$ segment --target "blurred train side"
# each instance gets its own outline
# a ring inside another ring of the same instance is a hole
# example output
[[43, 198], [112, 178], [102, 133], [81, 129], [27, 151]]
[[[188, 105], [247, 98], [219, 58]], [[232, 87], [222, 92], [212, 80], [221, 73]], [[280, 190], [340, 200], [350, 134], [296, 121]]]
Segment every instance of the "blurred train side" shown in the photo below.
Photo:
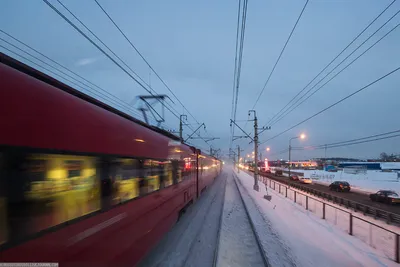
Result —
[[0, 262], [57, 262], [72, 266], [132, 266], [138, 262], [174, 224], [183, 208], [195, 201], [220, 173], [221, 162], [193, 147], [183, 144], [174, 136], [145, 124], [7, 56], [0, 54], [0, 116], [1, 120], [0, 143]]

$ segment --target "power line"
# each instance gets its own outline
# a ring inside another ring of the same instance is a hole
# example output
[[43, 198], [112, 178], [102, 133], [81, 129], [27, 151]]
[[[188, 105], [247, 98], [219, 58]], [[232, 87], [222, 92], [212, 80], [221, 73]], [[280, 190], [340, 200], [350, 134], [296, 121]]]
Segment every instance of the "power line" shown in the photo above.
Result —
[[96, 3], [109, 19], [118, 30], [124, 37], [127, 40], [131, 46], [139, 55], [144, 61], [151, 70], [155, 73], [158, 78], [168, 90], [188, 113], [197, 123], [199, 123], [197, 120], [190, 112], [186, 107], [175, 94], [160, 76], [145, 58], [136, 47], [130, 40], [122, 30], [116, 23], [108, 13], [100, 4], [97, 0], [94, 0]]
[[[294, 96], [285, 106], [268, 121], [266, 125], [270, 125], [272, 123], [276, 124], [276, 121], [280, 120], [288, 114], [282, 115], [297, 103], [302, 98], [310, 92], [316, 86], [331, 73], [355, 52], [373, 36], [392, 19], [398, 14], [398, 12], [388, 20], [377, 30], [372, 34], [361, 44], [355, 49], [343, 60], [333, 69], [321, 79], [301, 97], [292, 104], [291, 107], [287, 108], [309, 85], [313, 82], [342, 54], [346, 50], [374, 23], [396, 0], [394, 0], [372, 21], [353, 39], [350, 43], [321, 70], [313, 79]], [[278, 117], [278, 119], [275, 118]]]
[[275, 138], [283, 134], [296, 127], [313, 118], [326, 111], [340, 103], [344, 101], [362, 91], [366, 89], [372, 85], [385, 78], [400, 70], [400, 67], [397, 67], [397, 68], [384, 75], [370, 83], [356, 91], [350, 94], [336, 102], [318, 112], [311, 116], [298, 123], [282, 132], [272, 137], [261, 143], [262, 144]]
[[[289, 110], [275, 121], [270, 125], [272, 125], [276, 124], [278, 122], [283, 119], [283, 118], [289, 114], [299, 106], [306, 101], [321, 89], [327, 84], [335, 78], [346, 69], [362, 56], [372, 48], [396, 29], [400, 26], [400, 23], [399, 23], [369, 47], [362, 53], [353, 60], [338, 72], [322, 85], [308, 96], [295, 106], [292, 106], [290, 110]], [[315, 87], [312, 87], [303, 97], [312, 89]], [[299, 101], [302, 97], [298, 99]], [[298, 101], [294, 103], [295, 105]]]
[[[91, 30], [67, 7], [59, 0], [56, 1], [65, 8], [82, 26], [87, 30], [102, 44], [118, 59], [133, 73], [137, 76], [140, 81], [146, 85], [149, 89], [144, 88], [147, 92], [154, 96], [149, 90], [155, 93], [157, 92], [138, 75], [127, 63], [123, 60], [108, 46]], [[170, 105], [167, 105], [172, 109], [166, 108], [172, 113], [176, 113], [180, 113]], [[151, 107], [152, 110], [160, 117], [161, 117], [155, 109]], [[163, 106], [167, 107], [164, 103], [159, 100], [158, 100]], [[174, 114], [176, 118], [178, 116]], [[173, 112], [171, 110], [171, 109], [175, 111]]]
[[[239, 38], [239, 31], [240, 20], [241, 0], [239, 0], [239, 4], [237, 18], [237, 25], [236, 36], [235, 55], [234, 75], [233, 82], [232, 98], [231, 115], [231, 119], [233, 119], [234, 108], [235, 98], [235, 87], [236, 83], [237, 67], [238, 48]], [[234, 132], [234, 126], [231, 125], [231, 133], [232, 139], [231, 137], [230, 148], [232, 145], [233, 138]]]
[[[43, 69], [49, 73], [53, 74], [55, 76], [59, 77], [64, 80], [71, 84], [75, 85], [77, 87], [89, 92], [91, 91], [85, 88], [73, 81], [61, 75], [42, 65], [37, 63], [26, 57], [14, 51], [13, 51], [6, 47], [2, 45], [0, 45], [0, 47], [9, 52], [16, 55], [21, 58], [25, 60], [25, 61], [37, 66], [42, 69]], [[65, 75], [66, 74], [45, 62], [41, 60], [27, 52], [22, 50], [22, 51], [26, 53], [37, 60], [62, 73]], [[97, 96], [101, 99], [102, 97], [95, 93], [91, 93]], [[131, 110], [132, 113], [135, 113], [135, 110]], [[98, 92], [97, 90], [93, 89], [94, 91]], [[121, 106], [118, 102], [117, 105]], [[72, 76], [72, 79], [77, 80], [73, 78]], [[115, 104], [114, 102], [111, 103]], [[166, 125], [169, 127], [171, 126]], [[79, 82], [81, 81], [76, 81]]]
[[263, 87], [256, 100], [255, 104], [254, 104], [252, 109], [255, 109], [255, 107], [257, 104], [267, 85], [268, 84], [271, 77], [274, 72], [276, 67], [280, 60], [286, 48], [286, 47], [290, 40], [292, 35], [294, 32], [297, 26], [297, 25], [301, 18], [308, 4], [309, 0], [307, 0], [302, 9], [301, 12], [298, 17], [282, 49], [266, 81]]
[[[69, 69], [37, 50], [0, 29], [0, 33], [1, 32], [19, 43], [27, 47], [58, 66], [80, 78], [86, 82], [92, 85], [90, 86], [87, 84], [64, 72], [33, 55], [9, 42], [2, 38], [0, 40], [17, 49], [29, 55], [39, 61], [47, 65], [69, 77], [82, 84], [86, 87], [88, 87], [102, 95], [111, 101], [117, 102], [120, 107], [125, 108], [134, 112], [138, 113], [136, 110], [132, 109], [130, 105], [114, 95], [110, 93], [106, 90], [91, 82], [80, 75]], [[92, 87], [93, 86], [100, 89], [98, 90]], [[21, 57], [21, 55], [14, 53], [15, 54]], [[101, 90], [104, 94], [98, 91]], [[111, 99], [111, 97], [114, 98], [115, 99]], [[106, 94], [110, 96], [106, 96]], [[120, 106], [123, 104], [124, 106]]]
[[396, 134], [394, 135], [386, 136], [372, 139], [348, 143], [341, 144], [328, 146], [324, 147], [308, 148], [293, 148], [293, 150], [316, 150], [328, 148], [332, 148], [348, 146], [356, 145], [361, 144], [373, 142], [399, 137], [400, 135], [400, 134]]
[[[154, 96], [152, 92], [148, 89], [137, 79], [123, 67], [113, 58], [106, 52], [97, 44], [81, 30], [70, 20], [55, 7], [47, 0], [43, 0], [48, 6], [60, 16], [77, 31], [83, 36], [99, 50], [113, 62], [141, 87], [145, 90], [150, 94]], [[90, 31], [73, 13], [58, 0], [57, 0], [63, 7], [81, 23], [84, 27]], [[179, 118], [179, 116], [172, 111], [168, 106], [164, 106], [177, 118]], [[155, 113], [156, 113], [161, 117], [158, 113], [158, 112], [154, 110], [155, 109], [151, 107]], [[107, 46], [106, 47], [111, 51]]]
[[[247, 12], [247, 5], [248, 1], [244, 0], [242, 12], [241, 28], [239, 46], [238, 62], [236, 70], [235, 83], [236, 90], [234, 93], [234, 97], [235, 101], [233, 111], [233, 116], [232, 120], [235, 121], [236, 119], [237, 112], [237, 108], [239, 93], [240, 80], [242, 63], [243, 51], [245, 35], [246, 24]], [[232, 129], [232, 133], [230, 147], [230, 149], [232, 145], [235, 128], [234, 126]], [[239, 11], [240, 9], [240, 4], [239, 6]]]
[[[142, 59], [147, 65], [156, 75], [158, 78], [168, 90], [178, 101], [181, 105], [196, 122], [199, 123], [198, 121], [193, 115], [180, 100], [165, 82], [161, 77], [150, 64], [146, 59], [140, 52], [127, 36], [112, 18], [109, 14], [101, 5], [97, 0], [94, 0], [99, 7], [108, 18], [128, 42], [133, 49], [137, 52]], [[196, 133], [200, 138], [208, 144], [200, 135], [200, 134]], [[187, 127], [193, 131], [193, 129], [189, 126]], [[180, 113], [178, 112], [174, 109], [175, 113]], [[150, 85], [146, 84], [150, 87], [151, 89]], [[145, 83], [142, 79], [141, 80]]]
[[381, 137], [385, 135], [400, 133], [400, 130], [394, 130], [396, 131], [392, 131], [384, 133], [376, 134], [364, 137], [354, 139], [343, 141], [332, 143], [325, 144], [319, 145], [308, 146], [300, 147], [294, 147], [293, 149], [299, 150], [318, 149], [323, 149], [332, 147], [341, 146], [341, 145], [346, 146], [348, 142], [349, 143], [352, 143], [357, 142], [363, 140], [370, 139], [376, 137]]
[[[329, 144], [313, 146], [298, 147], [294, 147], [290, 149], [293, 151], [316, 150], [341, 147], [373, 142], [400, 137], [400, 134], [391, 135], [387, 136], [382, 135], [386, 135], [400, 132], [400, 130], [389, 132], [387, 133], [379, 134], [361, 138], [338, 142]], [[289, 149], [286, 149], [279, 152], [270, 155], [270, 157], [273, 156], [282, 154], [287, 153]], [[373, 137], [378, 137], [378, 138], [370, 139]], [[382, 136], [384, 137], [379, 137], [377, 136]], [[369, 140], [364, 140], [367, 139]]]

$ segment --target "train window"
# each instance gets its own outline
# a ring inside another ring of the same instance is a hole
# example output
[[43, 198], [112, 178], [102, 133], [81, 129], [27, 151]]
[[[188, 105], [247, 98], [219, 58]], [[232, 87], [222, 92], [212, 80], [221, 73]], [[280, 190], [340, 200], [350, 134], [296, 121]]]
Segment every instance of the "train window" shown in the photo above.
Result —
[[180, 178], [178, 177], [180, 172], [179, 171], [179, 161], [175, 160], [172, 160], [171, 163], [172, 170], [173, 182], [175, 184], [176, 184], [182, 179], [178, 179]]
[[183, 179], [188, 179], [192, 178], [192, 166], [193, 164], [190, 157], [186, 158], [185, 157], [181, 164], [183, 165], [182, 169], [183, 175]]
[[0, 245], [6, 242], [7, 240], [7, 233], [8, 235], [7, 226], [7, 222], [6, 213], [7, 215], [6, 206], [6, 199], [5, 195], [6, 191], [5, 184], [3, 161], [3, 156], [1, 152], [0, 153]]
[[139, 183], [141, 175], [141, 169], [139, 160], [133, 159], [117, 159], [112, 163], [112, 167], [110, 171], [111, 178], [114, 183], [113, 202], [116, 203], [124, 202], [131, 199], [135, 198], [139, 196]]
[[171, 161], [165, 161], [164, 163], [163, 161], [164, 171], [164, 187], [167, 187], [173, 184], [173, 170]]
[[18, 239], [53, 226], [63, 223], [96, 211], [100, 209], [100, 198], [99, 183], [97, 175], [95, 158], [89, 157], [65, 155], [39, 154], [27, 155], [12, 160], [9, 167], [13, 174], [7, 179], [10, 190], [8, 190], [8, 203], [10, 227], [10, 233], [13, 239]]
[[158, 190], [160, 187], [160, 177], [163, 173], [163, 169], [162, 166], [159, 161], [151, 160], [145, 160], [144, 163], [144, 179], [143, 186], [145, 187], [144, 190], [147, 194], [148, 193]]
[[68, 178], [79, 177], [81, 176], [82, 165], [82, 161], [74, 160], [66, 160], [65, 162], [65, 166], [68, 171]]
[[177, 162], [177, 181], [178, 183], [182, 181], [184, 178], [186, 174], [185, 175], [184, 168], [185, 162], [182, 160], [178, 161]]

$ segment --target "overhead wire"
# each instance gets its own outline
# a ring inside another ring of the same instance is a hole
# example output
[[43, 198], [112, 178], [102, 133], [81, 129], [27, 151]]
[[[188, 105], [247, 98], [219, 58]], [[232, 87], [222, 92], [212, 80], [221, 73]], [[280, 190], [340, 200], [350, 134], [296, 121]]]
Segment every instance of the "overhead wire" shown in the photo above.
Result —
[[[139, 77], [137, 79], [131, 74], [106, 52], [89, 37], [84, 33], [78, 27], [47, 0], [43, 0], [47, 5], [67, 22], [77, 31], [83, 36], [99, 50], [105, 55], [131, 78], [151, 95], [154, 96], [152, 92], [156, 92], [138, 75], [117, 55], [95, 34], [76, 16], [59, 0], [57, 0], [60, 4], [91, 33], [98, 40], [115, 56], [131, 71]], [[179, 113], [175, 110], [173, 111], [170, 109], [174, 109], [172, 106], [166, 105], [160, 101], [160, 103], [178, 119], [180, 117], [175, 113]], [[153, 107], [149, 106], [161, 119], [162, 117]], [[147, 89], [142, 83], [138, 81], [139, 79], [151, 89]]]
[[[91, 33], [96, 39], [100, 42], [132, 72], [146, 85], [148, 86], [151, 92], [142, 86], [145, 90], [153, 96], [154, 96], [152, 92], [157, 92], [137, 74], [132, 70], [133, 69], [115, 53], [92, 31], [67, 7], [59, 0], [57, 0], [60, 4]], [[167, 88], [178, 100], [185, 109], [187, 108], [184, 106], [172, 91], [166, 84], [143, 56], [136, 48], [123, 32], [120, 28], [96, 0], [96, 2], [98, 5], [112, 22], [117, 28], [120, 32], [127, 40], [135, 50], [142, 58], [150, 68], [162, 82]], [[181, 118], [175, 114], [180, 114], [175, 108], [167, 103], [161, 102], [159, 99], [158, 101], [166, 108], [178, 119]], [[154, 112], [161, 118], [163, 117], [150, 105], [150, 109]], [[190, 115], [197, 121], [192, 114], [188, 111], [189, 116]], [[188, 127], [193, 131], [193, 127], [192, 129], [189, 125]], [[201, 137], [197, 132], [196, 134]], [[48, 0], [43, 0], [46, 2]]]
[[[305, 91], [307, 87], [311, 84], [338, 58], [365, 32], [368, 28], [392, 6], [397, 0], [393, 0], [387, 7], [366, 26], [357, 36], [353, 38], [351, 42], [324, 67], [318, 74], [291, 99], [285, 106], [268, 121], [265, 125], [271, 125], [276, 120], [277, 116], [279, 121], [282, 115], [299, 101], [299, 100], [292, 104], [291, 104], [301, 93]], [[374, 35], [394, 17], [397, 13], [391, 18], [376, 31], [367, 39], [360, 45], [350, 54], [332, 70], [326, 75], [316, 84], [308, 91], [303, 95], [305, 95], [332, 72], [342, 63], [363, 45], [367, 41]], [[289, 104], [292, 106], [288, 108]]]
[[[280, 117], [278, 119], [271, 123], [271, 126], [274, 125], [281, 120], [286, 116], [289, 114], [299, 106], [306, 101], [325, 86], [326, 85], [335, 78], [346, 69], [350, 66], [367, 52], [385, 38], [400, 26], [400, 23], [398, 23], [384, 35], [375, 42], [359, 55], [333, 76], [308, 96], [299, 103], [297, 102], [293, 103], [298, 105], [294, 106]], [[314, 88], [314, 86], [304, 95], [304, 96]], [[301, 98], [297, 99], [301, 101]], [[400, 9], [399, 12], [397, 13], [400, 13]]]
[[[64, 76], [36, 62], [35, 62], [28, 58], [0, 44], [0, 48], [2, 48], [10, 53], [11, 53], [17, 56], [25, 61], [37, 66], [42, 69], [53, 75], [58, 77], [70, 84], [72, 84], [76, 87], [79, 88], [84, 91], [87, 91], [103, 100], [105, 98], [104, 94], [103, 94], [97, 90], [90, 88], [93, 90], [90, 90], [83, 86], [77, 83], [78, 82], [83, 83], [71, 76], [38, 58], [27, 52], [17, 47], [16, 48], [32, 57], [46, 65], [65, 75]], [[106, 97], [110, 102], [117, 106], [122, 107], [120, 103], [113, 101], [110, 97]], [[130, 109], [131, 112], [137, 114], [135, 115], [141, 114], [136, 111], [132, 109]], [[77, 82], [73, 81], [65, 77], [66, 75]], [[1, 37], [0, 39], [3, 40]]]
[[290, 40], [302, 16], [309, 2], [309, 0], [306, 0], [306, 1], [290, 33], [278, 57], [267, 79], [252, 108], [254, 110], [263, 93], [270, 80], [270, 79], [274, 72]]
[[324, 144], [307, 146], [301, 147], [293, 147], [293, 149], [302, 150], [324, 149], [327, 148], [339, 145], [343, 145], [344, 146], [348, 143], [352, 143], [360, 141], [369, 139], [379, 137], [390, 135], [397, 136], [392, 134], [396, 134], [400, 133], [400, 130], [395, 130], [393, 131], [387, 132], [368, 136], [354, 139], [343, 141], [336, 142], [332, 143], [328, 143]]
[[[232, 120], [233, 118], [234, 109], [235, 97], [235, 93], [237, 69], [238, 46], [239, 41], [239, 37], [240, 27], [239, 28], [240, 22], [240, 21], [241, 1], [242, 0], [238, 0], [239, 4], [237, 18], [237, 25], [236, 36], [235, 55], [234, 75], [233, 81], [232, 96], [231, 116], [230, 117]], [[233, 136], [234, 134], [234, 130], [233, 130], [235, 126], [231, 124], [231, 133], [232, 137], [230, 140], [230, 147], [232, 147]]]
[[[309, 146], [299, 147], [292, 147], [291, 150], [294, 151], [298, 151], [317, 150], [333, 148], [343, 147], [361, 144], [373, 142], [400, 137], [400, 130], [394, 130], [396, 131], [392, 131], [384, 133], [372, 135], [365, 137], [359, 138], [343, 141], [325, 144]], [[287, 148], [283, 150], [272, 154], [271, 153], [270, 157], [288, 152], [290, 150]]]
[[[234, 102], [233, 113], [231, 118], [235, 123], [237, 113], [237, 109], [239, 94], [240, 83], [241, 71], [242, 63], [243, 51], [245, 35], [246, 24], [247, 14], [247, 6], [248, 0], [244, 0], [243, 4], [242, 13], [241, 25], [240, 36], [238, 56], [238, 59], [236, 69], [235, 81], [234, 88], [235, 86], [234, 97]], [[234, 138], [235, 127], [233, 126], [232, 130], [230, 146], [230, 149], [232, 149], [233, 138]], [[240, 12], [240, 4], [239, 6], [239, 14]]]
[[[140, 78], [136, 78], [129, 72], [119, 63], [113, 58], [105, 51], [80, 29], [69, 19], [47, 0], [41, 0], [45, 3], [69, 24], [84, 37], [93, 45], [99, 50], [115, 64], [132, 79], [141, 87], [151, 95], [154, 96], [153, 92], [151, 92], [155, 90], [151, 89], [149, 89], [141, 83], [138, 79], [142, 79]], [[57, 0], [61, 5], [89, 31], [91, 32], [86, 26], [83, 22], [82, 22], [64, 5], [58, 0]], [[177, 118], [179, 118], [180, 117], [174, 113], [167, 105], [163, 105]], [[162, 117], [154, 108], [150, 106], [150, 107], [160, 118]], [[111, 51], [113, 51], [107, 47], [109, 46], [105, 46]], [[93, 32], [92, 35], [96, 36]], [[122, 60], [120, 59], [122, 63], [123, 61]], [[162, 102], [159, 103], [163, 104]], [[129, 66], [128, 69], [130, 69]]]
[[[82, 84], [83, 86], [88, 87], [97, 92], [104, 97], [109, 100], [112, 98], [114, 98], [110, 101], [114, 101], [118, 103], [119, 107], [125, 108], [133, 112], [140, 113], [135, 110], [127, 103], [121, 99], [110, 93], [106, 90], [91, 82], [80, 75], [59, 63], [37, 50], [4, 31], [0, 29], [0, 32], [17, 42], [23, 45], [28, 48], [50, 61], [56, 65], [78, 77], [85, 81], [86, 83], [83, 82], [51, 65], [35, 56], [20, 48], [4, 39], [0, 37], [0, 40], [17, 49], [29, 55], [39, 61], [53, 68], [67, 76]], [[92, 86], [93, 86], [99, 89], [94, 89]], [[99, 90], [102, 91], [103, 92], [99, 92]], [[87, 84], [92, 84], [90, 85]]]
[[94, 0], [99, 7], [108, 18], [123, 36], [129, 43], [132, 48], [134, 49], [147, 65], [153, 72], [162, 83], [175, 98], [192, 118], [198, 123], [200, 123], [198, 121], [175, 94], [161, 77], [156, 71], [150, 64], [142, 54], [117, 24], [109, 14], [97, 0]]
[[336, 102], [332, 104], [318, 112], [307, 118], [294, 125], [274, 136], [262, 142], [261, 144], [266, 143], [266, 142], [276, 138], [276, 137], [280, 136], [285, 133], [294, 128], [313, 118], [328, 110], [342, 102], [348, 99], [364, 90], [368, 88], [374, 84], [388, 77], [394, 73], [400, 70], [400, 67], [398, 67], [393, 70], [373, 81], [359, 89]]

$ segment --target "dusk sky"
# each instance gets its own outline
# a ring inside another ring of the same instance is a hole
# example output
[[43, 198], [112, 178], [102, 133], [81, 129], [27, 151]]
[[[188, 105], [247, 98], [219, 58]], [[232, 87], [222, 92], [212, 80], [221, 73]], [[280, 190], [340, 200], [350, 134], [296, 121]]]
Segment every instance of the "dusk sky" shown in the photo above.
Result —
[[[211, 136], [221, 138], [209, 143], [215, 148], [219, 148], [226, 154], [229, 148], [233, 81], [238, 1], [167, 1], [97, 0], [121, 28], [131, 41], [195, 118], [207, 125], [207, 132], [201, 129], [200, 134], [205, 137]], [[259, 126], [263, 126], [306, 85], [381, 12], [390, 4], [393, 0], [310, 0], [285, 51], [256, 107]], [[149, 94], [47, 5], [43, 1], [13, 0], [0, 0], [0, 29], [34, 48], [133, 106], [136, 96]], [[306, 140], [293, 140], [293, 146], [307, 146], [339, 142], [392, 131], [399, 130], [400, 75], [398, 71], [323, 113], [260, 146], [263, 155], [272, 159], [287, 158], [287, 153], [277, 154], [287, 148], [289, 139], [302, 133], [307, 135]], [[248, 132], [252, 132], [252, 122], [246, 123], [248, 111], [252, 108], [305, 2], [301, 0], [252, 0], [248, 5], [242, 68], [237, 111], [238, 124]], [[398, 27], [314, 95], [260, 136], [262, 142], [278, 134], [400, 66], [400, 27]], [[187, 113], [114, 26], [94, 0], [59, 0], [67, 7], [159, 94], [167, 94], [174, 103], [167, 101], [179, 115]], [[327, 156], [355, 157], [364, 159], [378, 156], [381, 152], [400, 154], [400, 137], [370, 143], [327, 149]], [[321, 77], [349, 54], [400, 9], [400, 1], [396, 1]], [[320, 84], [326, 81], [394, 27], [400, 23], [400, 14], [395, 17]], [[38, 56], [0, 31], [0, 51], [47, 73], [44, 69], [12, 53], [8, 49], [31, 59], [28, 55], [5, 43], [3, 39]], [[324, 156], [325, 150], [293, 151], [293, 158], [299, 160]], [[47, 0], [93, 39], [95, 38], [55, 0]], [[179, 120], [167, 110], [165, 128], [175, 130], [179, 129]], [[252, 153], [253, 147], [249, 139], [241, 139], [233, 142], [233, 149], [238, 145], [245, 149], [244, 154]], [[204, 141], [195, 139], [190, 142], [203, 149], [210, 149]], [[84, 91], [59, 76], [48, 74], [80, 90]], [[188, 121], [193, 129], [198, 127], [192, 117], [188, 115]], [[192, 134], [192, 130], [185, 126], [184, 135]], [[240, 130], [236, 129], [235, 134], [240, 135]]]

